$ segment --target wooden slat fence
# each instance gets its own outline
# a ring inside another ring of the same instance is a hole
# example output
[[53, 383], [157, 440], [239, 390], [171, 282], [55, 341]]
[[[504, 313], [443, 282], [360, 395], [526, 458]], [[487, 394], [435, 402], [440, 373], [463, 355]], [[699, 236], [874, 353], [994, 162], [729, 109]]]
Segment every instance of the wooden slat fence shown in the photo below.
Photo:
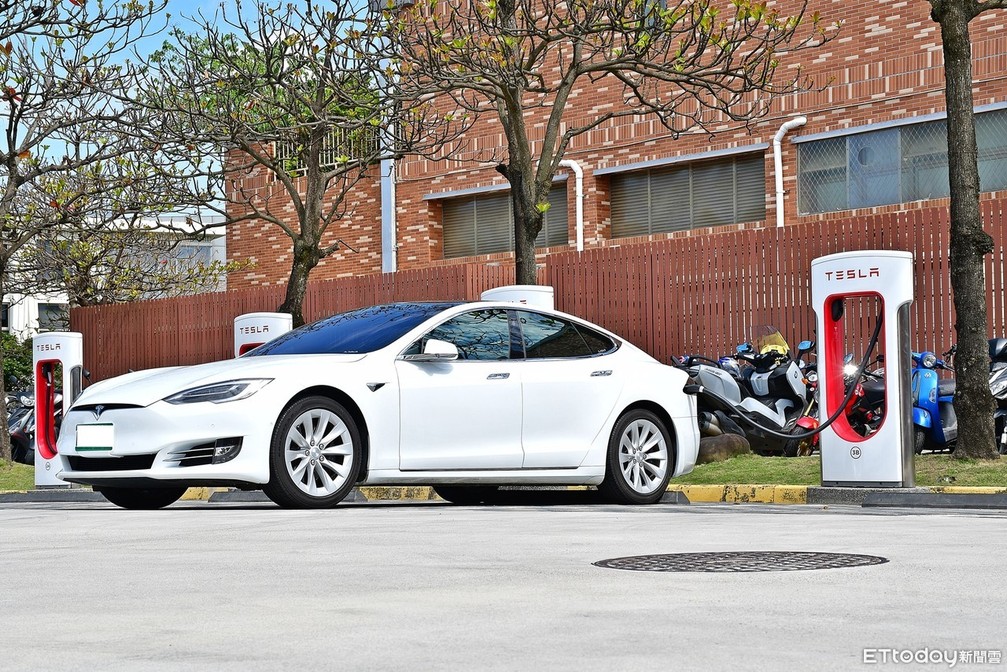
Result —
[[[713, 357], [730, 352], [750, 335], [753, 325], [775, 324], [792, 345], [815, 335], [815, 318], [810, 306], [810, 263], [814, 258], [835, 252], [868, 249], [911, 250], [915, 260], [915, 299], [912, 310], [913, 348], [944, 350], [954, 342], [954, 321], [949, 274], [949, 227], [947, 207], [902, 212], [673, 239], [550, 255], [538, 281], [554, 286], [557, 308], [602, 324], [666, 363], [672, 354], [700, 353]], [[243, 313], [274, 310], [283, 300], [283, 287], [270, 287], [140, 303], [71, 310], [71, 328], [84, 334], [85, 362], [95, 381], [133, 369], [219, 360], [231, 356], [233, 318]], [[511, 263], [443, 266], [382, 275], [360, 276], [310, 284], [304, 312], [308, 321], [357, 307], [398, 300], [475, 300], [484, 289], [514, 283]], [[982, 208], [986, 229], [994, 237], [995, 249], [987, 264], [987, 302], [991, 335], [1007, 335], [1007, 297], [1004, 266], [1007, 261], [1007, 225], [1002, 201], [985, 201]], [[863, 345], [873, 324], [874, 307], [866, 304], [859, 311], [853, 349]]]

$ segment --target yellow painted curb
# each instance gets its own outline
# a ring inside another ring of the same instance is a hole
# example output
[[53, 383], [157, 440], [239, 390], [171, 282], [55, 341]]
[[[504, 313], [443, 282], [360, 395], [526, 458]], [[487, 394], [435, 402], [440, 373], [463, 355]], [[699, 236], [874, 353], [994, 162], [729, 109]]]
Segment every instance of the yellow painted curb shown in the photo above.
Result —
[[983, 495], [996, 494], [1007, 494], [1007, 487], [987, 486], [924, 486], [934, 493], [959, 494], [979, 494]]
[[781, 504], [805, 504], [807, 500], [807, 486], [759, 485], [669, 485], [669, 491], [683, 492], [690, 502], [721, 503], [758, 503]]
[[225, 492], [229, 490], [229, 488], [223, 487], [191, 487], [182, 495], [181, 500], [208, 500], [213, 492]]
[[385, 486], [365, 486], [358, 489], [368, 501], [383, 500], [440, 500], [431, 486], [407, 486], [403, 487]]

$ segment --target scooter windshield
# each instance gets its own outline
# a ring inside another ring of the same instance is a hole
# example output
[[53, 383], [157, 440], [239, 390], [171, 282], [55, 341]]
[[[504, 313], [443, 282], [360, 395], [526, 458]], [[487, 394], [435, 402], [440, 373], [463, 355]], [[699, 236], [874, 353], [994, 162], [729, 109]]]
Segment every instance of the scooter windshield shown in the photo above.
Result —
[[751, 336], [749, 341], [753, 346], [756, 352], [760, 354], [765, 354], [769, 352], [775, 352], [779, 354], [786, 354], [790, 352], [790, 348], [786, 340], [777, 328], [771, 325], [761, 325], [751, 329]]

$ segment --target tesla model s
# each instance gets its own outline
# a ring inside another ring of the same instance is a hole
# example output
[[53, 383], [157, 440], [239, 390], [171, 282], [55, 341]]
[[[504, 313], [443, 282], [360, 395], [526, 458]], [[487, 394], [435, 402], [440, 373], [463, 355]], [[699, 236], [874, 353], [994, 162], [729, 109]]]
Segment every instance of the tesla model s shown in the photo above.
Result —
[[199, 365], [139, 371], [95, 383], [81, 394], [64, 418], [57, 445], [63, 480], [90, 485], [113, 503], [126, 508], [158, 508], [173, 503], [191, 486], [224, 486], [261, 490], [281, 507], [331, 508], [358, 485], [431, 485], [442, 498], [458, 503], [488, 502], [501, 486], [592, 485], [610, 502], [649, 504], [660, 500], [671, 477], [691, 471], [699, 448], [694, 398], [684, 393], [686, 373], [665, 365], [605, 329], [561, 312], [507, 302], [414, 302], [373, 306], [335, 315], [287, 333], [235, 359]]

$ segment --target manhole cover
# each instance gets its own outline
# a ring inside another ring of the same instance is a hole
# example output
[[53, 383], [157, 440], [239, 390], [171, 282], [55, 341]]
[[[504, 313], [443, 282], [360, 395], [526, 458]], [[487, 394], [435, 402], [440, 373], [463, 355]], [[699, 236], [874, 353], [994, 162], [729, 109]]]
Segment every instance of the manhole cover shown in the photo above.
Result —
[[592, 564], [600, 567], [636, 571], [681, 572], [751, 572], [794, 571], [858, 567], [887, 563], [888, 559], [878, 556], [837, 553], [774, 551], [742, 551], [738, 552], [722, 552], [688, 553], [635, 556], [602, 560]]

